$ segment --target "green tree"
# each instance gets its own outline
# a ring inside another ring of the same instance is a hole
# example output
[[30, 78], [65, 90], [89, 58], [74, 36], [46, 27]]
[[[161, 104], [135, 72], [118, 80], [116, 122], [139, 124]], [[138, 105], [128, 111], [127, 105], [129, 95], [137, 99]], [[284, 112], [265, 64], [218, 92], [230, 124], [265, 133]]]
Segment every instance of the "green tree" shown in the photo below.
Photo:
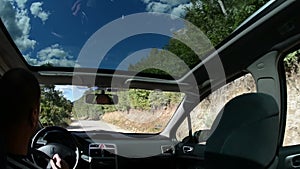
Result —
[[300, 59], [299, 55], [300, 57], [300, 49], [298, 50], [297, 50], [293, 52], [288, 54], [284, 59], [284, 66], [289, 77], [292, 73], [297, 72], [298, 72], [299, 68]]
[[130, 99], [128, 94], [128, 90], [124, 91], [119, 91], [118, 94], [119, 102], [116, 106], [116, 108], [120, 111], [124, 111], [122, 112], [126, 111], [129, 112], [130, 110]]
[[231, 34], [240, 24], [252, 14], [265, 4], [269, 0], [249, 0], [245, 1], [229, 0], [192, 0], [193, 6], [186, 8], [187, 12], [185, 18], [185, 19], [193, 24], [199, 28], [207, 36], [214, 46], [218, 44]]
[[105, 107], [101, 105], [96, 104], [92, 104], [86, 103], [86, 95], [91, 94], [95, 94], [96, 92], [92, 90], [87, 90], [81, 98], [75, 101], [74, 100], [74, 105], [73, 112], [75, 117], [79, 119], [80, 119], [99, 120], [101, 116], [105, 113]]
[[170, 99], [167, 95], [166, 93], [168, 92], [156, 91], [151, 91], [151, 93], [149, 95], [149, 100], [151, 107], [152, 110], [160, 109], [162, 106], [166, 106], [170, 105]]
[[48, 126], [54, 126], [52, 125], [59, 126], [67, 126], [70, 121], [72, 109], [72, 103], [64, 97], [63, 96], [61, 91], [55, 90], [55, 86], [53, 85], [49, 85], [45, 86], [41, 86], [41, 109], [40, 120], [43, 125]]
[[[247, 18], [265, 4], [269, 0], [249, 0], [245, 1], [227, 0], [192, 0], [192, 6], [186, 8], [186, 14], [183, 18], [187, 21], [185, 24], [185, 28], [178, 32], [174, 33], [174, 38], [171, 38], [168, 44], [164, 48], [161, 52], [154, 48], [150, 53], [149, 56], [134, 65], [129, 65], [129, 70], [135, 71], [139, 71], [146, 67], [152, 66], [153, 67], [160, 67], [161, 64], [165, 71], [149, 69], [145, 72], [151, 73], [162, 74], [168, 74], [172, 76], [180, 76], [187, 72], [189, 67], [190, 69], [200, 62], [205, 55], [224, 40]], [[166, 58], [164, 50], [168, 51], [184, 62], [188, 66], [183, 66], [183, 65]], [[198, 30], [203, 31], [200, 34]], [[165, 72], [173, 72], [171, 74]]]
[[129, 95], [131, 102], [131, 104], [130, 102], [132, 108], [136, 109], [145, 110], [149, 110], [150, 108], [149, 97], [150, 91], [146, 90], [138, 89], [132, 89], [130, 90], [129, 91]]

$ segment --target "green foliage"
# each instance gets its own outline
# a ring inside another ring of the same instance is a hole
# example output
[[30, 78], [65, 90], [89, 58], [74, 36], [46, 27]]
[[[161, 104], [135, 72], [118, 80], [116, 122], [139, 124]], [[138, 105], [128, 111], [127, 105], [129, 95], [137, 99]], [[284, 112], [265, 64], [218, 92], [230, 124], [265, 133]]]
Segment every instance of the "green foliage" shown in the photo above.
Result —
[[[161, 75], [169, 75], [173, 77], [175, 79], [183, 73], [187, 71], [189, 69], [188, 68], [182, 60], [177, 57], [172, 53], [166, 49], [162, 50], [160, 50], [153, 48], [149, 54], [146, 59], [142, 59], [138, 64], [133, 65], [129, 65], [129, 66], [128, 70], [137, 72], [148, 73], [156, 74]], [[180, 50], [185, 50], [183, 49], [177, 49]]]
[[295, 51], [287, 55], [284, 59], [284, 65], [286, 72], [290, 73], [295, 72], [297, 72], [299, 68], [300, 56], [299, 58], [300, 54], [300, 50], [296, 50], [298, 51]]
[[117, 109], [116, 105], [103, 105], [103, 112], [112, 112], [117, 111]]
[[125, 112], [123, 111], [129, 111], [131, 107], [130, 106], [130, 99], [127, 91], [119, 91], [118, 94], [119, 102], [116, 106], [117, 110]]
[[70, 101], [63, 97], [62, 93], [60, 91], [56, 90], [54, 86], [53, 85], [49, 85], [47, 86], [42, 86], [41, 89], [41, 109], [40, 120], [43, 125], [48, 126], [54, 126], [52, 125], [61, 126], [67, 126], [70, 121], [72, 109], [72, 104]]
[[163, 107], [161, 106], [166, 106], [170, 104], [170, 100], [167, 96], [167, 95], [160, 91], [152, 91], [149, 95], [149, 99], [150, 105], [152, 109], [157, 109]]
[[170, 106], [171, 105], [178, 105], [178, 102], [179, 104], [182, 100], [184, 96], [184, 94], [182, 93], [171, 92], [167, 92], [163, 94], [167, 95], [164, 97], [168, 98]]
[[[172, 76], [181, 76], [200, 62], [200, 61], [205, 54], [225, 39], [247, 18], [265, 4], [269, 0], [249, 0], [245, 1], [227, 0], [192, 0], [193, 6], [186, 8], [186, 15], [184, 19], [186, 20], [186, 27], [180, 31], [174, 33], [174, 38], [171, 38], [168, 44], [160, 51], [154, 48], [147, 57], [134, 65], [129, 65], [129, 70], [140, 72], [145, 72], [157, 74], [168, 74]], [[170, 57], [166, 57], [166, 53], [171, 53], [178, 59], [170, 59]], [[183, 61], [184, 63], [179, 64], [179, 60]], [[148, 67], [152, 67], [152, 69], [144, 69]], [[195, 25], [198, 29], [194, 29]], [[199, 33], [199, 29], [203, 33]]]
[[95, 120], [99, 120], [103, 114], [104, 114], [105, 110], [104, 106], [95, 104], [89, 104], [85, 102], [85, 95], [87, 94], [91, 94], [96, 92], [89, 90], [91, 91], [86, 91], [84, 95], [79, 99], [74, 102], [74, 106], [73, 110], [74, 116], [80, 119], [86, 119]]
[[120, 96], [127, 99], [124, 103], [121, 101], [119, 107], [123, 111], [131, 109], [138, 109], [144, 111], [152, 110], [156, 109], [160, 109], [160, 108], [172, 105], [177, 104], [181, 101], [183, 97], [183, 93], [169, 92], [159, 91], [155, 90], [155, 91], [139, 89], [130, 89], [129, 92], [129, 100], [125, 93], [122, 94], [125, 96]]
[[269, 0], [250, 0], [244, 1], [228, 0], [224, 1], [220, 0], [216, 1], [206, 0], [192, 0], [193, 6], [187, 9], [187, 13], [185, 19], [189, 21], [199, 28], [207, 36], [214, 46], [218, 44], [234, 31], [240, 24], [252, 14], [265, 4]]
[[183, 96], [184, 95], [180, 93], [170, 92], [155, 91], [139, 89], [131, 89], [127, 90], [121, 90], [115, 93], [112, 92], [111, 94], [117, 94], [119, 99], [119, 103], [115, 105], [109, 105], [89, 104], [85, 102], [85, 95], [89, 93], [98, 93], [94, 91], [87, 91], [83, 97], [78, 100], [74, 102], [73, 114], [80, 119], [89, 119], [96, 120], [100, 119], [103, 114], [109, 112], [119, 111], [128, 112], [132, 109], [136, 109], [142, 111], [147, 111], [156, 109], [160, 109], [160, 108], [177, 104], [182, 100]]
[[132, 89], [130, 90], [129, 90], [130, 104], [131, 108], [136, 109], [145, 110], [149, 110], [150, 108], [150, 103], [148, 99], [150, 92], [151, 91], [139, 89]]

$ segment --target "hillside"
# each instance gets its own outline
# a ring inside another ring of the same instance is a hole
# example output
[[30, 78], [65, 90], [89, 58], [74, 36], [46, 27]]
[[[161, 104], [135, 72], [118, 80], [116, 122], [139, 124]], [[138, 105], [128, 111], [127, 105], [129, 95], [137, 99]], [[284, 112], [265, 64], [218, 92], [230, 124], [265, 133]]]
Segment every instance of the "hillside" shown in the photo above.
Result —
[[127, 130], [131, 131], [135, 133], [156, 133], [161, 131], [166, 125], [170, 118], [171, 118], [177, 107], [175, 106], [171, 106], [164, 109], [160, 109], [153, 112], [136, 110], [132, 110], [128, 113], [119, 111], [106, 113], [103, 115], [102, 120], [108, 123], [110, 123], [120, 127]]

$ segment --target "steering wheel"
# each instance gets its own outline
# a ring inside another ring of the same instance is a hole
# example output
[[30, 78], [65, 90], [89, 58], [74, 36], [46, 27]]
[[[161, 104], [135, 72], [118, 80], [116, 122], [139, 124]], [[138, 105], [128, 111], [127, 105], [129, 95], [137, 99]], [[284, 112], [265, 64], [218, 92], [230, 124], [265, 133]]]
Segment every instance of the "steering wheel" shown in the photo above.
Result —
[[69, 167], [75, 169], [78, 163], [79, 159], [79, 150], [75, 140], [71, 133], [67, 130], [61, 127], [55, 126], [49, 126], [51, 127], [47, 127], [43, 128], [36, 133], [32, 139], [31, 146], [32, 152], [31, 154], [33, 162], [37, 165], [43, 168], [51, 168], [50, 161], [52, 158], [54, 154], [57, 154], [69, 164]]

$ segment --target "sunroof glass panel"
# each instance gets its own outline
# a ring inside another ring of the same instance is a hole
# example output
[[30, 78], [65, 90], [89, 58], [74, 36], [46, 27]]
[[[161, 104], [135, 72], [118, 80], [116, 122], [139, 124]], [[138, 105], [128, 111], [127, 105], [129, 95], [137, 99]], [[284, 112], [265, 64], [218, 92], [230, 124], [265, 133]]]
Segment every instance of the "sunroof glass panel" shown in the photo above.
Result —
[[268, 1], [264, 0], [244, 1], [221, 1], [199, 0], [190, 1], [186, 0], [132, 0], [128, 1], [120, 0], [74, 0], [69, 1], [61, 0], [41, 1], [19, 0], [1, 0], [0, 5], [0, 17], [11, 37], [27, 62], [30, 66], [72, 67], [93, 68], [139, 72], [151, 74], [168, 75], [175, 77], [181, 77], [201, 61], [204, 55], [227, 37], [247, 18]]

